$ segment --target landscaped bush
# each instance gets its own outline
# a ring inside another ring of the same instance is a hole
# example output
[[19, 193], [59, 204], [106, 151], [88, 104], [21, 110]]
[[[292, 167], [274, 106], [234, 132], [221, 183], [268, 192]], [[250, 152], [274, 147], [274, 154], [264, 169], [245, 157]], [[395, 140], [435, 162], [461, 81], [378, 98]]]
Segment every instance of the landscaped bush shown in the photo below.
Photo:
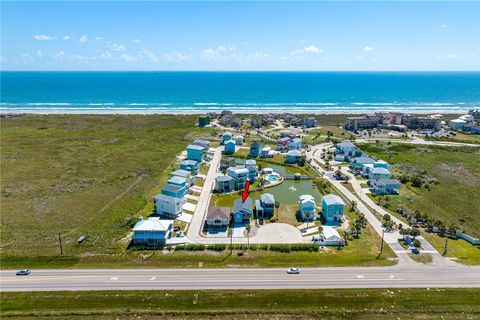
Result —
[[247, 245], [232, 245], [229, 247], [233, 250], [245, 250], [247, 249]]
[[314, 244], [292, 244], [291, 247], [291, 251], [302, 251], [313, 252], [317, 252], [319, 248], [319, 246]]
[[291, 249], [290, 245], [286, 245], [275, 244], [271, 245], [270, 244], [269, 250], [272, 251], [284, 253], [288, 253], [292, 250]]
[[217, 252], [224, 251], [226, 249], [226, 245], [224, 244], [212, 244], [207, 247], [207, 250], [214, 251], [219, 251]]
[[185, 246], [185, 250], [190, 251], [202, 251], [206, 249], [205, 245], [201, 244], [189, 244]]

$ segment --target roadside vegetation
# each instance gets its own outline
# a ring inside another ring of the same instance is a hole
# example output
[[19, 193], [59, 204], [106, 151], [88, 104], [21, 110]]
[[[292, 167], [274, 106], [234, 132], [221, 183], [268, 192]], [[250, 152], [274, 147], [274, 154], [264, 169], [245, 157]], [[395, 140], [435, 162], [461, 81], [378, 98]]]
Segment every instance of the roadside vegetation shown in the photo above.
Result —
[[1, 316], [5, 319], [133, 319], [250, 319], [405, 319], [477, 319], [480, 315], [480, 289], [432, 289], [330, 289], [286, 290], [219, 290], [197, 291], [103, 291], [77, 292], [47, 292], [1, 293], [2, 304]]

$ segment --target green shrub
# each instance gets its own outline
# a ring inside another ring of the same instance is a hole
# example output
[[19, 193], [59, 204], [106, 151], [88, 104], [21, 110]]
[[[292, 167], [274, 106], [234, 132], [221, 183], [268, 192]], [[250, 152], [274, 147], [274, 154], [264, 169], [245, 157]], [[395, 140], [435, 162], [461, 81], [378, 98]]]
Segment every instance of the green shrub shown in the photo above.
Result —
[[207, 250], [212, 251], [218, 251], [216, 252], [224, 251], [226, 249], [226, 245], [224, 244], [212, 244], [207, 247]]
[[313, 252], [317, 252], [319, 248], [319, 246], [318, 245], [305, 243], [306, 244], [292, 244], [291, 247], [291, 251], [300, 251]]
[[201, 244], [189, 244], [185, 246], [185, 250], [190, 251], [202, 251], [206, 249], [205, 245]]
[[274, 251], [284, 253], [288, 253], [292, 250], [291, 249], [290, 245], [272, 244], [274, 245], [270, 245], [269, 249], [270, 251]]

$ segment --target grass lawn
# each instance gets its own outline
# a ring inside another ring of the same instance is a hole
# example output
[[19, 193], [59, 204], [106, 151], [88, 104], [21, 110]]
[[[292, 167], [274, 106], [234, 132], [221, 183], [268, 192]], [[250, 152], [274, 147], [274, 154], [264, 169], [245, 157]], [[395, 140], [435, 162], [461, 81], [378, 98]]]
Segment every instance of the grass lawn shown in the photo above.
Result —
[[[187, 137], [197, 138], [203, 132], [209, 133], [209, 129], [199, 129], [195, 126], [196, 116], [152, 115], [25, 115], [9, 119], [1, 119], [1, 199], [0, 203], [1, 217], [1, 245], [2, 267], [6, 262], [5, 257], [54, 257], [59, 254], [58, 231], [61, 233], [64, 254], [75, 260], [89, 256], [122, 254], [126, 246], [125, 238], [140, 214], [147, 215], [153, 210], [152, 196], [158, 192], [172, 169], [177, 155], [193, 140]], [[76, 241], [82, 234], [89, 238], [78, 247]]]
[[480, 289], [320, 289], [298, 290], [216, 290], [194, 291], [118, 291], [1, 293], [2, 305], [1, 316], [10, 319], [136, 319], [272, 319], [441, 319], [477, 319], [480, 315]]
[[[450, 257], [457, 258], [456, 261], [461, 263], [468, 264], [480, 264], [480, 246], [474, 246], [464, 240], [460, 239], [455, 240], [449, 239], [448, 242], [448, 248], [447, 252], [446, 257]], [[439, 236], [431, 233], [423, 232], [422, 235], [437, 251], [443, 254], [445, 250], [445, 238]]]
[[296, 204], [281, 204], [277, 210], [277, 214], [278, 222], [282, 223], [286, 223], [294, 226], [298, 226], [302, 224], [303, 222], [297, 220], [296, 215], [298, 209], [298, 205]]
[[480, 188], [480, 148], [460, 147], [416, 146], [412, 145], [379, 143], [381, 144], [359, 144], [360, 148], [371, 156], [385, 160], [392, 165], [392, 173], [397, 176], [401, 172], [425, 172], [428, 176], [437, 180], [439, 184], [431, 184], [430, 189], [413, 187], [409, 184], [402, 184], [399, 196], [389, 196], [389, 208], [393, 210], [402, 207], [412, 213], [416, 210], [431, 217], [441, 220], [447, 226], [454, 224], [472, 236], [480, 237], [480, 220], [478, 216], [480, 205], [480, 198], [477, 193]]
[[422, 253], [418, 254], [408, 253], [409, 257], [413, 260], [420, 263], [428, 264], [432, 263], [433, 259], [431, 255], [427, 253]]

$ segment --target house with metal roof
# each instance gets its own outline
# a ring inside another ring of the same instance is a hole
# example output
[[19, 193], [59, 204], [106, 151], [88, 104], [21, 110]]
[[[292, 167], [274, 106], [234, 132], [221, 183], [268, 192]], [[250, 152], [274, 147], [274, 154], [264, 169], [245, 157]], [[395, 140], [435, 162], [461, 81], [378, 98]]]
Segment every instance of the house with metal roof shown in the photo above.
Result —
[[341, 222], [343, 218], [345, 204], [343, 200], [337, 195], [329, 194], [322, 197], [322, 215], [324, 219], [327, 223], [336, 222]]
[[198, 139], [194, 140], [192, 144], [195, 145], [203, 147], [204, 149], [208, 149], [210, 146], [210, 141], [201, 139]]
[[293, 138], [287, 142], [288, 149], [291, 150], [301, 150], [302, 144], [302, 140], [299, 138]]
[[204, 156], [205, 152], [205, 148], [201, 146], [192, 144], [188, 146], [187, 147], [187, 158], [188, 160], [192, 160], [199, 161], [199, 162], [203, 161]]
[[300, 195], [299, 198], [298, 207], [299, 205], [299, 211], [301, 216], [304, 221], [312, 221], [315, 217], [316, 209], [316, 205], [314, 197], [311, 195]]
[[238, 198], [234, 200], [233, 217], [235, 223], [244, 223], [250, 221], [253, 211], [253, 202], [251, 198], [247, 198], [243, 203], [241, 198]]
[[220, 193], [226, 193], [231, 192], [235, 190], [235, 182], [234, 178], [228, 175], [220, 175], [222, 176], [217, 176], [215, 179], [215, 190]]
[[222, 136], [222, 141], [224, 142], [232, 139], [232, 134], [229, 132], [224, 132]]
[[155, 212], [160, 215], [164, 217], [172, 218], [174, 219], [181, 215], [182, 211], [183, 199], [168, 195], [164, 194], [159, 194], [154, 197], [155, 201]]
[[183, 199], [185, 195], [187, 190], [186, 186], [180, 186], [171, 184], [167, 184], [162, 188], [161, 193], [162, 194], [167, 195], [178, 198]]
[[237, 166], [235, 167], [229, 167], [227, 170], [227, 175], [231, 176], [234, 180], [236, 190], [239, 190], [244, 188], [248, 179], [249, 171], [248, 169], [242, 166]]
[[399, 190], [401, 186], [400, 182], [394, 179], [373, 179], [369, 181], [369, 183], [371, 191], [379, 195], [396, 194], [398, 194]]
[[133, 229], [133, 235], [132, 240], [134, 244], [162, 246], [165, 245], [167, 239], [171, 238], [171, 233], [173, 229], [173, 220], [163, 220], [156, 217], [151, 217], [145, 220], [142, 218], [137, 222]]
[[236, 144], [234, 140], [229, 140], [224, 142], [224, 154], [226, 154], [230, 155], [235, 153], [236, 149]]
[[273, 194], [268, 193], [264, 193], [260, 196], [260, 200], [256, 200], [256, 209], [257, 217], [264, 218], [273, 216], [275, 208], [275, 200]]
[[371, 180], [376, 179], [390, 179], [391, 175], [390, 171], [388, 169], [381, 167], [375, 167], [370, 171], [369, 175], [369, 179]]
[[262, 143], [257, 141], [254, 141], [250, 146], [250, 151], [249, 153], [250, 157], [258, 157], [260, 154], [262, 147]]
[[180, 169], [191, 172], [192, 175], [194, 175], [198, 174], [199, 166], [199, 162], [195, 160], [184, 160], [180, 162]]
[[286, 158], [285, 162], [288, 163], [292, 164], [294, 163], [298, 163], [301, 157], [301, 152], [298, 150], [291, 150], [286, 153]]
[[253, 159], [247, 159], [245, 163], [245, 166], [248, 170], [248, 178], [251, 182], [255, 182], [257, 180], [259, 172], [258, 171], [258, 167], [255, 160]]
[[172, 177], [176, 176], [181, 177], [186, 179], [188, 184], [190, 185], [193, 183], [192, 174], [191, 172], [181, 169], [180, 169], [173, 171], [170, 175], [170, 177]]

